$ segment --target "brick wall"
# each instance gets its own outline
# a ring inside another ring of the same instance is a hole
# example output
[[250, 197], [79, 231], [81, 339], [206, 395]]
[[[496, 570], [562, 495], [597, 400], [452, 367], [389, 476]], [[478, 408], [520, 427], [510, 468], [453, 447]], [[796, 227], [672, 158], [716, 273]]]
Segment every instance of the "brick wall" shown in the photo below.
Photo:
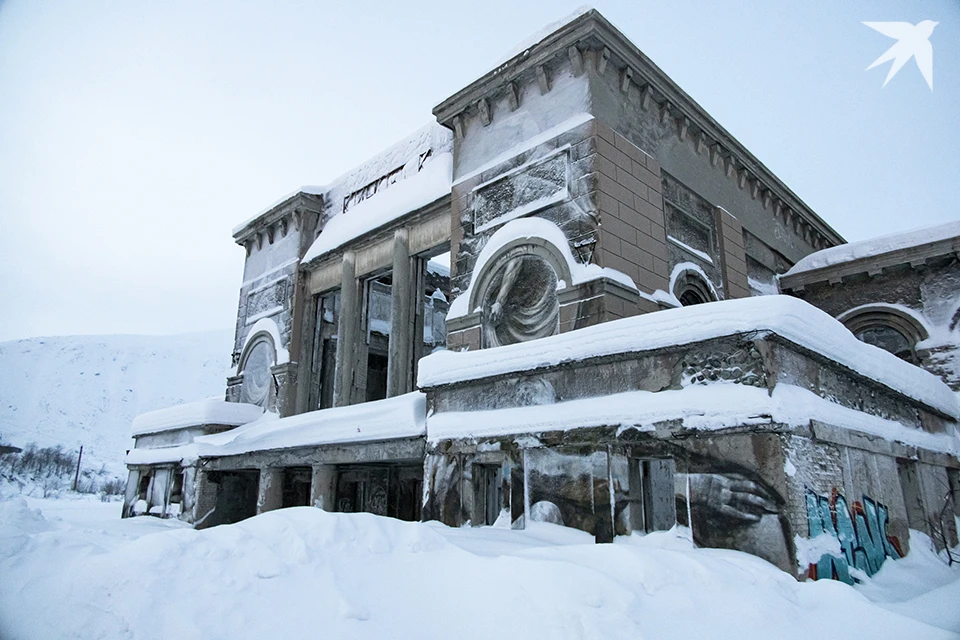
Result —
[[[642, 291], [651, 292], [657, 289], [667, 290], [669, 282], [660, 167], [656, 159], [644, 152], [602, 122], [597, 122], [598, 143], [596, 161], [600, 224], [597, 262], [602, 266], [618, 270], [630, 276]], [[640, 309], [647, 312], [655, 309]]]
[[725, 299], [750, 297], [751, 293], [748, 282], [743, 230], [742, 226], [736, 218], [721, 207], [716, 207], [717, 227], [721, 261], [721, 269], [724, 282]]

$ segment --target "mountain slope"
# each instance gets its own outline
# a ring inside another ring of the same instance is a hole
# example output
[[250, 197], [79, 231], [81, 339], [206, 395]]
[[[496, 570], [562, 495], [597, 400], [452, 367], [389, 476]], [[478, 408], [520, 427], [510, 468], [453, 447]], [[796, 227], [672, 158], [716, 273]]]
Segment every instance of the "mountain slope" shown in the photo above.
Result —
[[232, 342], [232, 331], [168, 336], [141, 336], [131, 335], [46, 337], [0, 343], [0, 437], [18, 447], [33, 441], [42, 446], [60, 445], [74, 450], [83, 444], [85, 463], [106, 465], [114, 473], [122, 473], [124, 453], [131, 447], [130, 426], [134, 417], [141, 413], [203, 398], [223, 395]]

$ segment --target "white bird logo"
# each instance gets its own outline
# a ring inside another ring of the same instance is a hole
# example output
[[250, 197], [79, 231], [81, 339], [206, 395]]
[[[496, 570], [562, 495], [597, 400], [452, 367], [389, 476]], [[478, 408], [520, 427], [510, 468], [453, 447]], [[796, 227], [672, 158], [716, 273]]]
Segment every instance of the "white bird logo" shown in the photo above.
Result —
[[934, 28], [940, 23], [928, 20], [924, 20], [915, 25], [905, 22], [862, 22], [867, 26], [889, 37], [899, 40], [870, 65], [867, 70], [871, 69], [889, 60], [894, 60], [883, 85], [884, 87], [911, 57], [915, 58], [918, 68], [932, 91], [933, 89], [933, 57], [932, 46], [929, 40]]

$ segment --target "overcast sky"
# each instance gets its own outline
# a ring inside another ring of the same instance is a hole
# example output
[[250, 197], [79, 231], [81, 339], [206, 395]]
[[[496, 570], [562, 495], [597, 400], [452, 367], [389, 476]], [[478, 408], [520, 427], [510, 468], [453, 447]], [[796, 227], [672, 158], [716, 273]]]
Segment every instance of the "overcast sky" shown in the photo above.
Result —
[[[175, 1], [153, 2], [0, 0], [0, 341], [40, 335], [135, 333], [161, 334], [232, 328], [235, 318], [244, 251], [232, 242], [231, 228], [301, 184], [323, 184], [430, 120], [432, 107], [491, 68], [495, 60], [531, 33], [576, 9], [578, 2], [352, 2], [348, 3]], [[596, 3], [601, 12], [842, 235], [851, 241], [960, 218], [956, 196], [960, 179], [960, 4], [957, 0], [844, 2], [709, 2], [632, 0]], [[940, 21], [933, 34], [934, 90], [930, 91], [912, 60], [882, 89], [888, 66], [864, 70], [895, 41], [860, 24], [864, 21], [922, 21]]]

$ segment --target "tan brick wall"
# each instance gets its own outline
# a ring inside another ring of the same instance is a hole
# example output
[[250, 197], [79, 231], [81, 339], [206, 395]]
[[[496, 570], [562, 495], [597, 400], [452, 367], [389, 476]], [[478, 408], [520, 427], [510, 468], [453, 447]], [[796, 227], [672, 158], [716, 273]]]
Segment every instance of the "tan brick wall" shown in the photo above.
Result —
[[[669, 276], [659, 162], [598, 120], [597, 125], [597, 177], [600, 229], [596, 260], [601, 266], [618, 270], [630, 276], [642, 291], [649, 292], [668, 288]], [[617, 310], [610, 308], [611, 320], [618, 314]], [[636, 311], [626, 310], [625, 315], [634, 315]]]
[[744, 247], [743, 232], [742, 226], [734, 216], [719, 206], [716, 211], [718, 237], [720, 247], [722, 275], [724, 280], [724, 290], [726, 299], [747, 297], [751, 295], [747, 279], [746, 256]]

